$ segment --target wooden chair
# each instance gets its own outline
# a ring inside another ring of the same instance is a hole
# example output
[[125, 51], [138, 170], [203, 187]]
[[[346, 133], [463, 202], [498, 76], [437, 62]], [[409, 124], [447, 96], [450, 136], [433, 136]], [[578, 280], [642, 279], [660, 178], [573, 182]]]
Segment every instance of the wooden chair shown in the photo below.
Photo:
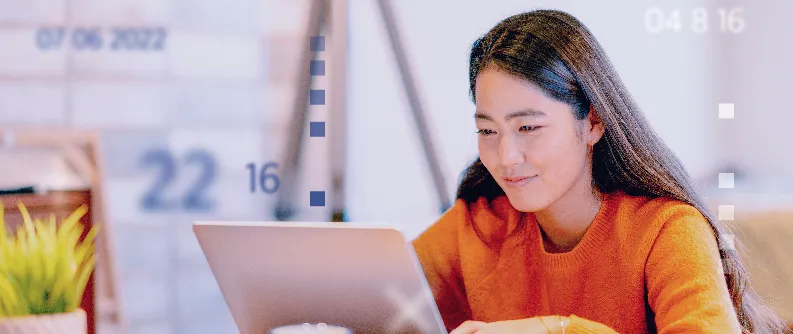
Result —
[[50, 149], [59, 153], [71, 169], [87, 181], [89, 185], [88, 191], [58, 191], [41, 194], [18, 195], [0, 197], [6, 204], [7, 209], [12, 216], [18, 200], [27, 204], [35, 214], [50, 210], [57, 214], [67, 210], [73, 210], [82, 203], [89, 204], [89, 214], [83, 223], [101, 225], [96, 241], [96, 255], [95, 284], [91, 283], [91, 289], [84, 298], [87, 304], [82, 306], [95, 309], [95, 314], [89, 314], [89, 334], [95, 333], [97, 323], [109, 324], [115, 332], [126, 332], [126, 324], [122, 311], [119, 290], [119, 280], [112, 234], [112, 225], [107, 218], [104, 202], [103, 171], [101, 160], [101, 151], [96, 135], [90, 132], [41, 129], [37, 130], [0, 128], [0, 149]]

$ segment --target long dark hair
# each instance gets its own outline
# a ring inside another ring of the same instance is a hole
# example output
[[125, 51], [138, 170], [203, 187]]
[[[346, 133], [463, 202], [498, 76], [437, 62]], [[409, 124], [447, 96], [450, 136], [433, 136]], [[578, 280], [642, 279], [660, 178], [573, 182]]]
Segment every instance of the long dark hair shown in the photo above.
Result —
[[[471, 49], [469, 75], [471, 99], [475, 103], [475, 85], [478, 74], [485, 68], [492, 67], [534, 83], [550, 96], [571, 106], [577, 119], [583, 120], [593, 108], [605, 126], [604, 137], [593, 147], [593, 186], [599, 191], [605, 193], [620, 191], [633, 195], [670, 198], [682, 201], [696, 207], [707, 220], [716, 236], [724, 236], [726, 232], [698, 194], [691, 179], [681, 163], [650, 126], [637, 104], [625, 87], [599, 43], [582, 23], [567, 13], [554, 10], [537, 10], [512, 16], [502, 21], [474, 43]], [[716, 237], [725, 267], [725, 277], [731, 298], [744, 332], [757, 333], [786, 333], [784, 322], [766, 306], [749, 286], [747, 274], [734, 251], [725, 246], [725, 239]], [[490, 200], [505, 194], [478, 157], [464, 172], [456, 197], [470, 203], [484, 196]]]

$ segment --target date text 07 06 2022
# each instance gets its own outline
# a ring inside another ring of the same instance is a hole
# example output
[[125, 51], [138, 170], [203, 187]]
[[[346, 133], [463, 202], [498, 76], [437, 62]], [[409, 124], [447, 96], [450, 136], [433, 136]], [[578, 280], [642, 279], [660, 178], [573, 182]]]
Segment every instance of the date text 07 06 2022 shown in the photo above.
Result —
[[165, 49], [168, 35], [166, 28], [156, 27], [114, 27], [110, 28], [82, 27], [67, 28], [63, 27], [45, 27], [37, 30], [35, 34], [35, 44], [42, 51], [55, 51], [69, 48], [79, 51], [98, 51], [102, 50], [121, 51], [161, 51]]

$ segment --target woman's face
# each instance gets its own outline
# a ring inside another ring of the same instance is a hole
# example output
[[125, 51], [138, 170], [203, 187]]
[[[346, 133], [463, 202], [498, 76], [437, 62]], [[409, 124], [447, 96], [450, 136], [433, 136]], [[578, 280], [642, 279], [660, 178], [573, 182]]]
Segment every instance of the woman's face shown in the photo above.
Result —
[[602, 127], [597, 123], [593, 126], [593, 113], [583, 121], [576, 120], [571, 106], [548, 97], [535, 84], [490, 67], [482, 71], [477, 78], [475, 90], [476, 108], [475, 120], [478, 131], [478, 147], [481, 161], [504, 191], [515, 208], [524, 212], [534, 212], [543, 210], [567, 193], [575, 185], [586, 181], [586, 187], [590, 185], [591, 171], [587, 145], [593, 145], [602, 135]]

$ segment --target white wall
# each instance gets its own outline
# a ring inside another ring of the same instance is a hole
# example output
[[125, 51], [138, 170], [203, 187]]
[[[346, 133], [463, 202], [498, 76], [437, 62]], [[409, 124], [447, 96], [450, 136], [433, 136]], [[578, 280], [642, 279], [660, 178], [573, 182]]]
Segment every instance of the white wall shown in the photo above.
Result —
[[739, 1], [731, 1], [735, 7], [744, 7], [746, 28], [743, 33], [735, 35], [724, 35], [720, 42], [725, 48], [720, 54], [724, 59], [724, 67], [720, 70], [726, 86], [724, 99], [735, 99], [735, 121], [721, 123], [718, 128], [719, 136], [724, 142], [724, 154], [729, 160], [737, 162], [753, 177], [759, 182], [782, 181], [790, 192], [793, 187], [793, 151], [790, 128], [793, 123], [793, 104], [790, 99], [793, 86], [793, 46], [791, 36], [793, 29], [789, 23], [789, 13], [793, 12], [793, 1], [766, 1], [760, 5]]

